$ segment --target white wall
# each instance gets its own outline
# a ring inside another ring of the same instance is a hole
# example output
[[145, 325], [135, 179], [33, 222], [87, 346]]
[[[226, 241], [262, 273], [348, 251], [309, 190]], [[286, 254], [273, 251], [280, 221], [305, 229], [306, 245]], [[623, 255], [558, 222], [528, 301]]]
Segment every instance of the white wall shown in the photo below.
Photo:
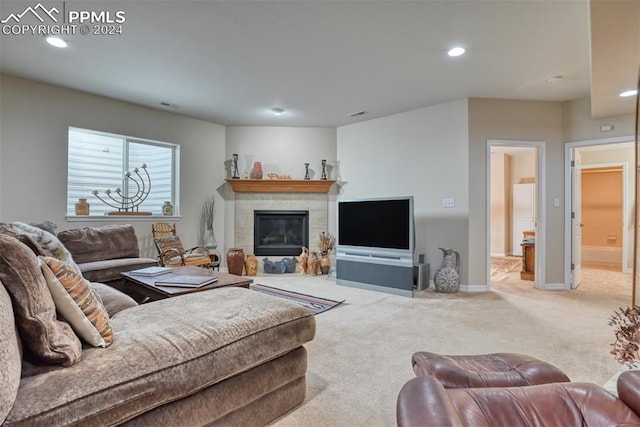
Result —
[[[253, 167], [254, 162], [258, 161], [262, 163], [263, 179], [268, 179], [268, 173], [276, 173], [280, 175], [289, 175], [294, 179], [303, 179], [305, 171], [304, 163], [310, 163], [310, 179], [320, 179], [321, 171], [321, 160], [327, 160], [327, 167], [328, 179], [336, 180], [338, 175], [336, 145], [336, 129], [319, 127], [276, 127], [254, 126], [228, 126], [226, 134], [226, 150], [227, 178], [231, 178], [230, 160], [235, 152], [239, 156], [238, 167], [241, 177]], [[224, 238], [224, 247], [229, 248], [235, 246], [233, 231], [235, 227], [234, 220], [234, 193], [227, 183], [222, 191], [225, 201], [226, 232]], [[329, 233], [335, 234], [335, 195], [338, 187], [334, 184], [329, 195]]]
[[[467, 144], [468, 134], [466, 99], [451, 102], [346, 126], [338, 128], [338, 158], [340, 162], [341, 189], [338, 197], [346, 199], [414, 195], [415, 228], [416, 232], [416, 254], [424, 253], [433, 273], [442, 259], [439, 247], [456, 249], [461, 255], [461, 283], [467, 283], [468, 259], [468, 232], [467, 227], [468, 205], [468, 174], [469, 164]], [[442, 208], [443, 198], [454, 198], [457, 205], [453, 208]]]
[[[181, 148], [181, 164], [180, 191], [182, 219], [176, 224], [185, 245], [194, 245], [202, 240], [199, 221], [202, 204], [224, 181], [225, 127], [216, 124], [67, 89], [4, 75], [0, 75], [0, 116], [2, 120], [0, 131], [0, 222], [16, 221], [39, 222], [49, 219], [57, 224], [59, 230], [83, 226], [100, 226], [106, 222], [66, 222], [67, 137], [68, 127], [72, 126], [179, 144]], [[151, 224], [157, 217], [140, 220], [112, 220], [113, 223], [133, 223], [144, 255], [155, 256], [156, 252], [151, 243]], [[225, 225], [224, 209], [219, 209], [214, 222], [216, 233], [222, 233]], [[90, 203], [101, 203], [96, 199], [88, 197]], [[219, 194], [216, 201], [222, 206], [223, 200]]]

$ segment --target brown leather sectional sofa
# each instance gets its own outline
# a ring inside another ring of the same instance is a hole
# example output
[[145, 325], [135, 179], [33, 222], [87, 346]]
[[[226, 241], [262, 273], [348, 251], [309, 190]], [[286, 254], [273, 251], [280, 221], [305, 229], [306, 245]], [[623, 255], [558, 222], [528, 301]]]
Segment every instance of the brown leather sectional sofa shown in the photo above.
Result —
[[[449, 388], [435, 377], [420, 370], [417, 377], [406, 383], [400, 391], [397, 403], [397, 422], [400, 427], [520, 427], [574, 427], [640, 426], [640, 371], [627, 371], [620, 375], [617, 385], [618, 398], [596, 384], [587, 383], [557, 382], [534, 385], [510, 386], [482, 386], [486, 380], [471, 387]], [[460, 382], [454, 381], [448, 385], [460, 386]]]

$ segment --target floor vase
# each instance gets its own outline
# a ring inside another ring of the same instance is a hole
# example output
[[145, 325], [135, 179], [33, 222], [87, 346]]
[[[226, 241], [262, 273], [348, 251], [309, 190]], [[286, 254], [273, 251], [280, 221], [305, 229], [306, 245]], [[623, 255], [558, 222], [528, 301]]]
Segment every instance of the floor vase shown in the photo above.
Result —
[[228, 251], [226, 256], [227, 260], [228, 273], [240, 276], [243, 274], [244, 262], [244, 252], [242, 248], [230, 248]]

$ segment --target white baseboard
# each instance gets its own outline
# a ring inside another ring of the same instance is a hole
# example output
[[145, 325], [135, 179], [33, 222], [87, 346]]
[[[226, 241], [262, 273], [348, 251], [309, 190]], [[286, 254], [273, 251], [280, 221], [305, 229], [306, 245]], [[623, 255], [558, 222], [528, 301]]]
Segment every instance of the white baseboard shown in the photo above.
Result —
[[464, 285], [460, 285], [460, 291], [463, 292], [469, 293], [482, 292], [487, 292], [490, 290], [488, 285], [473, 285], [468, 284]]
[[565, 283], [547, 283], [543, 285], [542, 289], [546, 291], [552, 291], [567, 290], [567, 289], [564, 284]]

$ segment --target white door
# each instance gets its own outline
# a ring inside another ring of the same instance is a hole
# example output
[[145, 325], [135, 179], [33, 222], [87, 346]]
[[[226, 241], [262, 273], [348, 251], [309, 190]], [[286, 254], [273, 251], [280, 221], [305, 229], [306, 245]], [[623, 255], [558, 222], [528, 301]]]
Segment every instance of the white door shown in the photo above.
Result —
[[577, 288], [581, 281], [581, 235], [583, 226], [581, 216], [581, 154], [576, 150], [572, 149], [571, 178], [571, 190], [572, 194], [571, 207], [571, 225], [572, 229], [571, 256], [571, 288]]
[[522, 256], [522, 251], [521, 245], [523, 238], [523, 231], [536, 231], [536, 197], [535, 184], [531, 183], [525, 184], [513, 184], [513, 203], [512, 214], [513, 222], [512, 251], [514, 255]]

